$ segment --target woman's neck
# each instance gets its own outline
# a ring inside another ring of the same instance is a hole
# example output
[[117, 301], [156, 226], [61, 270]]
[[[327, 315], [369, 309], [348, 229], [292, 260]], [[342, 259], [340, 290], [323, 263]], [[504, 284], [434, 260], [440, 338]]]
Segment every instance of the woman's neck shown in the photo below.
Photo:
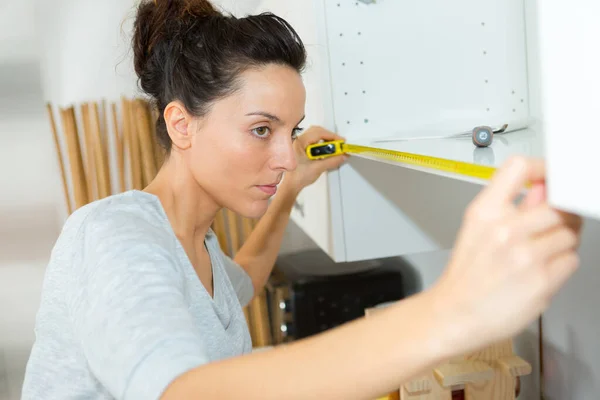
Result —
[[216, 215], [221, 207], [212, 199], [210, 195], [197, 184], [187, 166], [174, 154], [167, 159], [155, 178], [143, 191], [158, 196], [176, 235], [181, 240], [187, 242], [191, 240], [197, 243], [203, 241]]

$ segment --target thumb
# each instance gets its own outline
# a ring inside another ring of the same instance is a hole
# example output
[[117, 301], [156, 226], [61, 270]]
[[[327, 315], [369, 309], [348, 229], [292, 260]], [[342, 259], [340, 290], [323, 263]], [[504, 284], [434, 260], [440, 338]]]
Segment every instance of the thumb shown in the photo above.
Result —
[[313, 164], [322, 172], [339, 168], [342, 165], [346, 162], [349, 157], [348, 155], [337, 155], [339, 156], [334, 156], [319, 160], [313, 160]]

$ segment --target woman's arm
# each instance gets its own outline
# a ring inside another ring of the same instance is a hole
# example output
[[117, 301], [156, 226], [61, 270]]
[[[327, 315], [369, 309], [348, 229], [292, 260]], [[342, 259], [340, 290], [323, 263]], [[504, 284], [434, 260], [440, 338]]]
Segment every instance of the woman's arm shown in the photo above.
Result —
[[450, 329], [455, 321], [449, 320], [450, 315], [433, 303], [435, 297], [427, 293], [422, 293], [379, 312], [368, 319], [356, 320], [331, 331], [265, 352], [260, 352], [205, 365], [189, 372], [176, 379], [166, 390], [161, 399], [166, 400], [188, 398], [217, 399], [362, 399], [372, 399], [399, 388], [401, 382], [405, 381], [442, 361], [460, 348], [460, 342], [465, 340]]
[[322, 140], [337, 140], [342, 138], [320, 127], [312, 127], [296, 140], [294, 145], [298, 164], [296, 170], [286, 175], [268, 209], [235, 257], [235, 261], [244, 268], [251, 278], [255, 289], [255, 294], [260, 291], [268, 279], [277, 258], [293, 205], [298, 194], [304, 187], [314, 182], [323, 172], [339, 167], [345, 161], [345, 156], [337, 156], [326, 160], [314, 161], [308, 160], [304, 152], [307, 146]]
[[[370, 399], [398, 388], [407, 380], [420, 374], [446, 359], [480, 349], [493, 343], [513, 337], [539, 316], [554, 294], [578, 268], [577, 252], [582, 218], [552, 209], [546, 202], [543, 163], [515, 158], [502, 167], [492, 181], [469, 206], [448, 266], [439, 281], [429, 290], [397, 303], [367, 319], [355, 320], [336, 329], [273, 350], [207, 364], [182, 374], [169, 385], [162, 398], [166, 400], [185, 398], [224, 399]], [[515, 206], [515, 199], [528, 181], [534, 184], [521, 204]]]

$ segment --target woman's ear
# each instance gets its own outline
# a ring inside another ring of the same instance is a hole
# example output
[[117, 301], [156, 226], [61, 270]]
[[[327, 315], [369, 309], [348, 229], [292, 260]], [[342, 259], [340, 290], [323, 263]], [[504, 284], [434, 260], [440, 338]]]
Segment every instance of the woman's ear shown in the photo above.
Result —
[[164, 117], [168, 133], [171, 139], [172, 143], [177, 149], [184, 150], [188, 149], [191, 145], [191, 133], [189, 130], [192, 116], [187, 111], [183, 104], [177, 101], [173, 101], [166, 106], [164, 113]]

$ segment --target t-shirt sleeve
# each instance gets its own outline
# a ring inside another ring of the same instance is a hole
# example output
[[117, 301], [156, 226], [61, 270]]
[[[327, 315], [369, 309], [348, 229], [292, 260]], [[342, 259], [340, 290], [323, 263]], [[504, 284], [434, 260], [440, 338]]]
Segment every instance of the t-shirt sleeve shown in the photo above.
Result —
[[115, 398], [124, 400], [157, 399], [174, 379], [189, 370], [209, 361], [201, 333], [194, 323], [184, 298], [183, 275], [179, 273], [171, 238], [150, 222], [143, 219], [132, 221], [130, 216], [105, 213], [89, 217], [81, 232], [83, 246], [73, 273], [73, 295], [68, 306], [75, 333], [92, 373]]

